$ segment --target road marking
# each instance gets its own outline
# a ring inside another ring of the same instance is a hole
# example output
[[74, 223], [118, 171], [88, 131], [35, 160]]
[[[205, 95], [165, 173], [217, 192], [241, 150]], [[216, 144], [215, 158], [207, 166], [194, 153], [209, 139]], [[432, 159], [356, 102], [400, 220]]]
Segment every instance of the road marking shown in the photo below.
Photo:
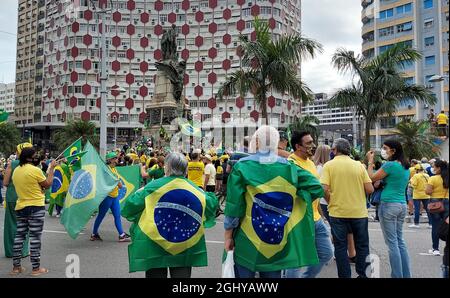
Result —
[[[371, 231], [375, 231], [382, 232], [382, 230], [380, 229], [370, 229], [370, 228], [367, 230]], [[416, 231], [407, 230], [403, 230], [403, 232], [412, 233], [416, 233]]]
[[419, 255], [428, 256], [435, 256], [433, 254], [427, 253], [419, 253]]
[[206, 240], [206, 243], [211, 243], [220, 244], [224, 244], [224, 242], [222, 241], [218, 241]]
[[[43, 232], [50, 233], [63, 234], [67, 234], [67, 232], [65, 231], [61, 231], [47, 230], [43, 230]], [[81, 235], [85, 233], [80, 233]]]

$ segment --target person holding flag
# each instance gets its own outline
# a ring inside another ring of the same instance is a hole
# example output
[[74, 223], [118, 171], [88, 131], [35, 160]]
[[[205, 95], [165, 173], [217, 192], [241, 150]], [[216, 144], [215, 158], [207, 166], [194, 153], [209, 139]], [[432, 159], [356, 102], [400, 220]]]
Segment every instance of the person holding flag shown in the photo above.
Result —
[[279, 132], [273, 127], [264, 125], [257, 130], [251, 140], [249, 151], [255, 153], [238, 161], [234, 166], [228, 178], [224, 225], [225, 231], [225, 251], [234, 250], [235, 276], [239, 278], [254, 278], [257, 271], [262, 278], [280, 278], [282, 270], [317, 264], [318, 260], [315, 244], [314, 233], [315, 228], [313, 216], [312, 201], [324, 196], [323, 189], [318, 179], [307, 171], [289, 162], [276, 154], [279, 141]]
[[[19, 165], [19, 160], [11, 160], [11, 158], [8, 162], [3, 181], [3, 186], [6, 186], [5, 206], [4, 229], [4, 247], [5, 255], [8, 259], [13, 257], [13, 247], [17, 226], [17, 220], [15, 210], [17, 199], [17, 195], [14, 184], [11, 178], [15, 170]], [[18, 145], [17, 144], [16, 154], [17, 158], [20, 158], [20, 155], [23, 149], [33, 147], [32, 143], [23, 143]], [[23, 246], [22, 256], [28, 256], [28, 240], [26, 240]]]
[[[123, 187], [121, 181], [119, 180], [116, 187], [114, 188], [102, 202], [99, 207], [99, 211], [94, 224], [93, 231], [90, 239], [91, 241], [102, 240], [98, 232], [100, 225], [104, 218], [108, 210], [111, 209], [113, 215], [116, 228], [119, 234], [119, 242], [130, 242], [130, 236], [124, 232], [121, 221], [120, 210], [121, 209], [119, 199], [119, 189]], [[116, 178], [120, 178], [119, 177], [117, 170], [115, 167], [117, 165], [118, 159], [117, 153], [113, 152], [109, 152], [105, 157], [107, 165]]]
[[132, 240], [128, 250], [129, 258], [129, 272], [144, 271], [147, 278], [166, 278], [169, 270], [171, 278], [191, 278], [192, 267], [200, 267], [207, 266], [207, 256], [204, 229], [215, 225], [215, 215], [218, 205], [218, 199], [211, 193], [206, 193], [191, 181], [186, 178], [188, 163], [182, 154], [173, 152], [167, 156], [165, 161], [165, 177], [152, 181], [132, 195], [124, 204], [121, 215], [133, 223], [130, 229]]

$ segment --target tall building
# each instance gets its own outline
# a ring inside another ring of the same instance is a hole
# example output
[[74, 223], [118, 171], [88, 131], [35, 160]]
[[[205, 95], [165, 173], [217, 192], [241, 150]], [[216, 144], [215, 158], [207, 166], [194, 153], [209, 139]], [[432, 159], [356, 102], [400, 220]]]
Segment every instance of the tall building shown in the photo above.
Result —
[[[448, 79], [449, 69], [449, 0], [362, 0], [362, 52], [364, 56], [369, 57], [376, 56], [395, 44], [403, 42], [412, 46], [420, 51], [423, 55], [423, 59], [415, 63], [409, 63], [404, 70], [407, 80], [412, 83], [424, 85], [434, 93], [438, 102], [433, 106], [411, 101], [399, 107], [399, 111], [394, 119], [381, 119], [370, 133], [373, 143], [381, 144], [384, 138], [390, 135], [390, 129], [404, 117], [414, 117], [418, 119], [424, 119], [432, 108], [438, 112], [442, 110], [448, 111], [449, 105], [449, 83]], [[434, 75], [447, 76], [447, 79], [442, 82], [430, 83], [429, 79]]]
[[3, 110], [11, 114], [14, 113], [14, 108], [15, 88], [15, 83], [3, 84], [5, 83], [0, 83], [0, 110]]
[[19, 0], [18, 5], [17, 49], [16, 66], [16, 75], [15, 108], [14, 118], [16, 124], [19, 128], [31, 126], [36, 122], [40, 122], [41, 116], [42, 84], [42, 69], [43, 65], [42, 61], [43, 51], [42, 49], [44, 38], [42, 34], [43, 27], [38, 24], [44, 20], [45, 12], [43, 11], [45, 0]]
[[[113, 91], [108, 93], [108, 143], [112, 143], [115, 127], [118, 133], [118, 141], [130, 141], [134, 135], [133, 128], [142, 128], [146, 117], [145, 108], [152, 99], [156, 69], [153, 64], [162, 57], [160, 42], [164, 29], [176, 24], [178, 32], [178, 51], [180, 58], [187, 60], [187, 69], [184, 81], [185, 86], [184, 95], [188, 99], [194, 115], [205, 122], [212, 118], [233, 120], [238, 116], [257, 119], [260, 115], [258, 107], [251, 96], [243, 98], [230, 96], [220, 102], [214, 97], [226, 76], [241, 67], [241, 55], [238, 38], [240, 34], [248, 35], [252, 39], [256, 38], [251, 21], [257, 16], [268, 21], [273, 38], [288, 33], [301, 32], [301, 0], [191, 0], [155, 1], [119, 0], [115, 1], [101, 0], [62, 1], [46, 0], [45, 5], [44, 31], [43, 86], [39, 99], [34, 100], [33, 107], [42, 109], [42, 113], [35, 112], [28, 125], [46, 131], [50, 127], [61, 126], [69, 119], [79, 118], [98, 122], [100, 118], [100, 20], [92, 4], [98, 9], [106, 4], [112, 10], [107, 14], [106, 31], [108, 48], [107, 65], [109, 72], [107, 89], [122, 87], [127, 91], [123, 94]], [[285, 95], [271, 94], [268, 101], [269, 115], [283, 123], [289, 122], [300, 109], [299, 103]]]
[[331, 108], [328, 106], [329, 102], [328, 94], [324, 93], [317, 93], [314, 97], [314, 101], [302, 109], [302, 115], [309, 115], [317, 117], [319, 121], [319, 126], [321, 134], [319, 138], [319, 143], [331, 144], [332, 140], [338, 137], [343, 137], [353, 141], [354, 137], [359, 145], [361, 138], [360, 134], [361, 130], [361, 121], [357, 121], [352, 112], [349, 108]]

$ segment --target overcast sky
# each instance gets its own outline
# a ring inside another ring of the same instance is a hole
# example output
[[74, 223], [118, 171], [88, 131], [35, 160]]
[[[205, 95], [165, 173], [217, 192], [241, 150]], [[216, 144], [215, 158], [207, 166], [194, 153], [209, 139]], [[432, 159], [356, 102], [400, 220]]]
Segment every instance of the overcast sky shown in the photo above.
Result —
[[[360, 0], [302, 0], [302, 30], [304, 35], [321, 42], [324, 47], [324, 53], [320, 55], [313, 60], [305, 61], [302, 66], [302, 73], [303, 79], [315, 93], [322, 92], [331, 93], [338, 88], [346, 86], [349, 82], [349, 78], [338, 74], [330, 65], [331, 57], [335, 50], [340, 47], [344, 47], [352, 50], [356, 53], [360, 53], [361, 47], [361, 40], [360, 33], [361, 28], [360, 13], [361, 11]], [[17, 0], [1, 0], [0, 19], [0, 82], [13, 82], [15, 79], [16, 37], [12, 35], [4, 33], [3, 31], [16, 34], [17, 28]]]

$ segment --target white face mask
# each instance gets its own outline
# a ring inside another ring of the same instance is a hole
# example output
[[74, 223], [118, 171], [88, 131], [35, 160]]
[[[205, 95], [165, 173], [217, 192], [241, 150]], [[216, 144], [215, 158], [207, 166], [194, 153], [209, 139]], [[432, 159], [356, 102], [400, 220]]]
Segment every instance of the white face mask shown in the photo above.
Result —
[[435, 168], [431, 168], [431, 172], [434, 176], [436, 173], [434, 169]]
[[381, 156], [384, 160], [388, 160], [389, 156], [387, 153], [388, 152], [384, 149], [381, 149], [381, 153], [380, 151]]

